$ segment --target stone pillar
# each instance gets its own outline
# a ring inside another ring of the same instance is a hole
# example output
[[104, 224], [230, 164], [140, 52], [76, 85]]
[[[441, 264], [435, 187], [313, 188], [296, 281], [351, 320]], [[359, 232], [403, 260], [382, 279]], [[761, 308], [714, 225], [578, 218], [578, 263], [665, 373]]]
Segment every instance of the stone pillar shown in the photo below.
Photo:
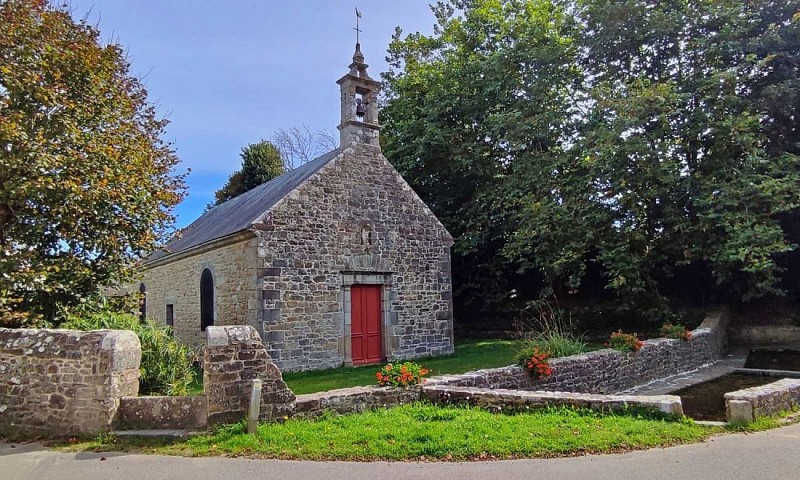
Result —
[[207, 341], [204, 364], [204, 387], [208, 403], [208, 424], [234, 423], [244, 419], [248, 408], [252, 379], [262, 379], [262, 389], [260, 419], [268, 421], [281, 421], [294, 414], [295, 396], [282, 379], [281, 373], [269, 356], [257, 331], [252, 326], [209, 326], [206, 330]]

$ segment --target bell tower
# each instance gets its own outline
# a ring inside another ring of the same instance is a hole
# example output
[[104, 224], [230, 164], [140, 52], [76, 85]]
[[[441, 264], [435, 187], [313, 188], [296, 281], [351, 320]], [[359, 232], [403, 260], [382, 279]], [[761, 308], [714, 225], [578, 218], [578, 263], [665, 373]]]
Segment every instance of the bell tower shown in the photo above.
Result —
[[341, 122], [338, 128], [340, 132], [340, 148], [346, 148], [358, 143], [379, 146], [379, 131], [377, 101], [381, 83], [371, 78], [367, 72], [368, 65], [364, 63], [364, 57], [360, 49], [360, 44], [356, 43], [352, 62], [349, 66], [350, 71], [336, 82], [340, 85], [341, 97]]

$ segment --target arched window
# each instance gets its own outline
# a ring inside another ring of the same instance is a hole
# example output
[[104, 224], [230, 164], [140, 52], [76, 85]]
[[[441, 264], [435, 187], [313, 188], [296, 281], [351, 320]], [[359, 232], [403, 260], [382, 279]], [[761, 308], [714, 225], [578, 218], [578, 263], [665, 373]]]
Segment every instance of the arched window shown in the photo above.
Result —
[[214, 281], [210, 269], [204, 269], [201, 275], [200, 288], [200, 299], [201, 331], [205, 331], [207, 327], [214, 324]]
[[139, 288], [139, 292], [140, 296], [139, 301], [140, 305], [139, 312], [140, 321], [143, 322], [145, 321], [147, 312], [146, 295], [146, 287], [144, 283], [140, 283]]

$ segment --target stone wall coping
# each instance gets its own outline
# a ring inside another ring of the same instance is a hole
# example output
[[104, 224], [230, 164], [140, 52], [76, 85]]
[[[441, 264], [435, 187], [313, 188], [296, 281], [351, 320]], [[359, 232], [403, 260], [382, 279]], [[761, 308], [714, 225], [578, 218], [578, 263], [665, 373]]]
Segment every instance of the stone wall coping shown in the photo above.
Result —
[[727, 400], [755, 400], [765, 396], [768, 396], [773, 394], [786, 392], [790, 390], [796, 389], [800, 390], [800, 379], [789, 378], [785, 378], [768, 384], [735, 391], [727, 393], [723, 396]]
[[[300, 403], [301, 402], [325, 399], [330, 399], [342, 397], [346, 397], [368, 395], [379, 393], [389, 392], [394, 387], [383, 387], [375, 385], [373, 386], [361, 386], [351, 387], [307, 394], [297, 395], [296, 398], [296, 402]], [[405, 390], [409, 391], [420, 390], [421, 386], [412, 386]]]
[[119, 371], [129, 369], [138, 369], [141, 361], [141, 344], [139, 338], [133, 331], [104, 329], [87, 331], [60, 329], [0, 328], [0, 351], [23, 350], [23, 355], [46, 358], [58, 355], [63, 349], [63, 345], [73, 343], [91, 344], [92, 350], [109, 352], [112, 362], [110, 366], [111, 371]]
[[546, 391], [528, 391], [466, 387], [455, 387], [443, 385], [423, 386], [422, 393], [434, 402], [447, 403], [451, 401], [455, 403], [468, 403], [485, 407], [502, 407], [514, 409], [546, 406], [553, 405], [564, 405], [602, 410], [609, 409], [615, 410], [627, 407], [641, 407], [658, 410], [664, 413], [676, 415], [683, 415], [680, 397], [672, 395], [656, 395], [652, 396], [632, 395], [609, 395]]
[[208, 326], [206, 329], [207, 347], [216, 347], [232, 345], [232, 344], [247, 343], [254, 341], [261, 342], [261, 338], [253, 327], [248, 325], [229, 325], [225, 326]]

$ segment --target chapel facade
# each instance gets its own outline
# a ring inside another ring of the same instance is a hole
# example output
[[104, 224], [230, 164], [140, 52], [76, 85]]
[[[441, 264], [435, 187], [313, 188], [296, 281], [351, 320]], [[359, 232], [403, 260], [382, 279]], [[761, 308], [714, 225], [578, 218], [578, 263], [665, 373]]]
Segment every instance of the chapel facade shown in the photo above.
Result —
[[449, 233], [380, 152], [377, 101], [380, 83], [370, 77], [358, 43], [348, 72], [338, 82], [341, 92], [340, 148], [207, 211], [160, 251], [146, 259], [140, 290], [145, 293], [145, 316], [173, 326], [177, 337], [192, 346], [202, 345], [208, 325], [247, 324], [257, 328], [274, 363], [284, 371], [310, 370], [452, 353], [454, 344], [450, 251], [453, 241]]

